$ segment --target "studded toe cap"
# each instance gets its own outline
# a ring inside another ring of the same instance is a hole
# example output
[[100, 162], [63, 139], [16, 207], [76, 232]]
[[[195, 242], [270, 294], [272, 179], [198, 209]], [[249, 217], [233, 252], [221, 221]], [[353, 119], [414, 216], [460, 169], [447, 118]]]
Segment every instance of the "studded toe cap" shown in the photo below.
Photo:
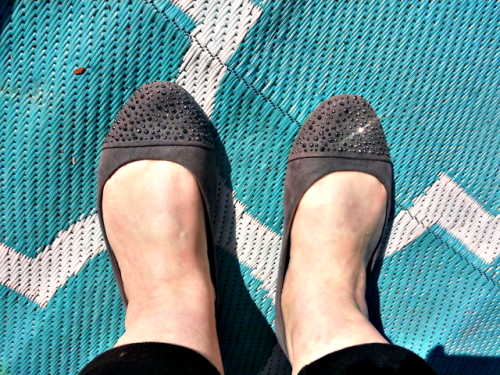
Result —
[[366, 158], [382, 160], [390, 160], [389, 150], [381, 124], [370, 104], [360, 96], [348, 95], [338, 95], [328, 99], [318, 106], [311, 114], [301, 128], [295, 140], [288, 161], [306, 157], [318, 157], [337, 156], [353, 158]]
[[214, 149], [214, 132], [212, 124], [204, 112], [187, 91], [174, 83], [159, 81], [145, 84], [135, 91], [119, 112], [104, 141], [103, 148], [148, 146], [155, 145], [184, 145], [197, 146]]

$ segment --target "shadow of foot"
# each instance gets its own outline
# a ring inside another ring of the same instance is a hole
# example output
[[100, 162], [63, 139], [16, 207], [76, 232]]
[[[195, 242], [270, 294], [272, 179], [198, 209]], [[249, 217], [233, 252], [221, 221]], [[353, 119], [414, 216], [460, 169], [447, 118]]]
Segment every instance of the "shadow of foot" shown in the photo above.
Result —
[[237, 256], [236, 214], [232, 188], [230, 179], [231, 169], [227, 155], [220, 139], [216, 136], [216, 148], [219, 170], [215, 219], [214, 238], [216, 244], [218, 283], [220, 301], [217, 319], [218, 333], [222, 357], [226, 375], [240, 374], [257, 375], [266, 367], [277, 343], [273, 329], [254, 301], [249, 291], [258, 281], [250, 275], [251, 269], [240, 263]]
[[500, 374], [500, 357], [486, 357], [459, 355], [449, 355], [445, 353], [443, 346], [438, 345], [430, 352], [426, 359], [430, 366], [441, 375], [457, 375]]

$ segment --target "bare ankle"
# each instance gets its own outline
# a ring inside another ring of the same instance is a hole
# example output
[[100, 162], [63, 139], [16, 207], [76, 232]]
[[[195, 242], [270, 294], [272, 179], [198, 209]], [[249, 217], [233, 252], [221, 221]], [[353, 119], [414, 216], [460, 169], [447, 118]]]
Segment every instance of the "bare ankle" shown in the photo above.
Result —
[[195, 350], [205, 356], [222, 372], [222, 368], [215, 324], [215, 293], [211, 278], [207, 249], [207, 236], [203, 202], [198, 184], [192, 174], [182, 166], [167, 161], [138, 161], [122, 167], [106, 183], [103, 194], [103, 215], [109, 241], [118, 262], [128, 302], [125, 324], [126, 331], [116, 345], [145, 342], [161, 342], [179, 345]]
[[388, 343], [368, 320], [368, 310], [365, 298], [366, 276], [366, 266], [383, 230], [387, 195], [384, 187], [375, 177], [357, 172], [338, 172], [325, 177], [313, 185], [306, 193], [298, 206], [291, 232], [290, 261], [282, 292], [282, 307], [288, 348], [295, 374], [305, 365], [330, 353], [351, 346], [369, 343]]
[[185, 287], [177, 285], [174, 287], [170, 285], [162, 287], [158, 287], [158, 291], [151, 293], [145, 293], [138, 297], [130, 299], [128, 304], [125, 322], [126, 327], [133, 324], [136, 320], [147, 319], [150, 317], [170, 315], [208, 315], [216, 313], [214, 309], [215, 303], [215, 294], [213, 286], [211, 285], [204, 285], [198, 288], [191, 285]]
[[114, 346], [119, 346], [131, 343], [152, 342], [168, 343], [182, 346], [194, 350], [209, 359], [218, 369], [222, 375], [223, 371], [216, 329], [215, 300], [213, 290], [198, 291], [192, 290], [185, 291], [177, 290], [172, 293], [163, 293], [140, 301], [130, 300], [127, 310], [125, 322], [125, 332]]
[[388, 343], [385, 339], [373, 326], [364, 315], [357, 310], [348, 311], [346, 310], [339, 316], [331, 315], [329, 321], [317, 322], [305, 325], [300, 329], [295, 328], [292, 334], [290, 353], [293, 369], [293, 373], [296, 374], [306, 365], [328, 354], [353, 346], [374, 343]]

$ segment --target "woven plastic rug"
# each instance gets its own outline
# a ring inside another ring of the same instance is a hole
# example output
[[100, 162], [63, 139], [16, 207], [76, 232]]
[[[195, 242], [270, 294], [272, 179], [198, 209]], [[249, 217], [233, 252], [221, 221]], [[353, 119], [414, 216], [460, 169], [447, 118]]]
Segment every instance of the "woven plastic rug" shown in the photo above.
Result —
[[113, 346], [124, 330], [124, 312], [98, 226], [95, 188], [100, 146], [119, 108], [137, 87], [153, 79], [175, 81], [194, 95], [218, 129], [219, 193], [216, 234], [218, 265], [222, 304], [218, 327], [226, 374], [287, 374], [291, 369], [277, 345], [273, 329], [274, 310], [273, 301], [282, 223], [282, 196], [288, 151], [302, 122], [319, 103], [333, 95], [345, 93], [363, 95], [377, 111], [387, 135], [395, 167], [396, 211], [391, 234], [367, 294], [373, 323], [395, 343], [407, 347], [426, 359], [439, 374], [500, 374], [500, 2], [492, 1], [176, 0], [93, 1], [89, 0], [0, 1], [0, 374], [76, 374], [91, 358]]

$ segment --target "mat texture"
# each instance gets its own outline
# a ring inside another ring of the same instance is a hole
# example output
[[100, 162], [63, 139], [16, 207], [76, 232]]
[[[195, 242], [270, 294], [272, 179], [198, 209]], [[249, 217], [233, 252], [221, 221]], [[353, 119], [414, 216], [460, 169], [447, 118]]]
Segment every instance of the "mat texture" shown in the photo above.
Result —
[[500, 3], [496, 1], [450, 1], [152, 0], [99, 1], [83, 0], [0, 1], [0, 241], [0, 374], [75, 374], [92, 358], [112, 346], [123, 332], [124, 311], [100, 233], [96, 212], [96, 174], [102, 140], [120, 107], [136, 88], [150, 80], [173, 80], [188, 90], [208, 113], [219, 133], [217, 152], [220, 168], [216, 234], [221, 304], [219, 333], [226, 374], [286, 374], [291, 370], [276, 344], [273, 328], [274, 310], [273, 302], [282, 220], [283, 185], [288, 151], [302, 122], [318, 104], [330, 96], [345, 93], [362, 95], [373, 105], [385, 129], [395, 166], [396, 212], [384, 257], [376, 266], [377, 281], [370, 285], [368, 295], [372, 320], [390, 339], [424, 357], [439, 374], [500, 374]]

